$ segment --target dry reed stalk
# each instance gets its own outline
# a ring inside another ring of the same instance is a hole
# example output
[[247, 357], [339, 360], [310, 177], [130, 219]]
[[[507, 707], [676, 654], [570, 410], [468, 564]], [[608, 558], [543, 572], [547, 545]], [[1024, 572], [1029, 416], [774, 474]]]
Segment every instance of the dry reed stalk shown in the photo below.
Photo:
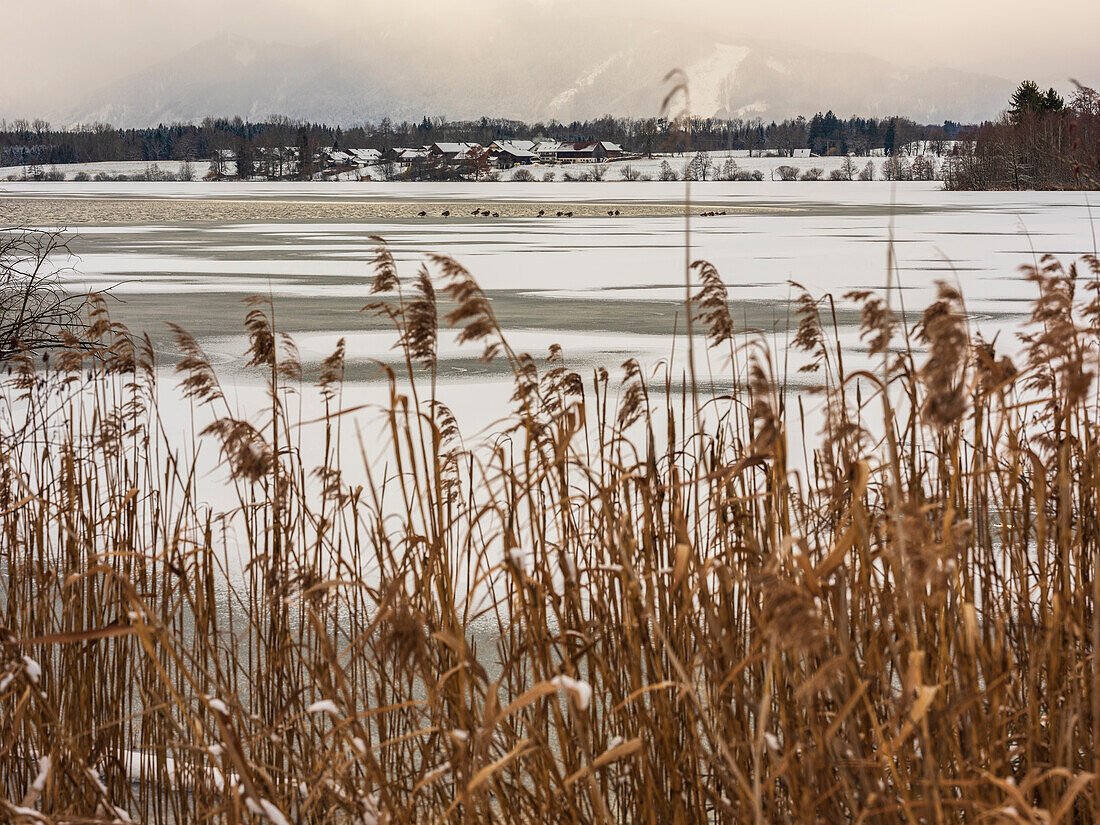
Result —
[[[632, 361], [617, 395], [604, 371], [587, 386], [556, 349], [545, 364], [511, 349], [475, 279], [451, 259], [433, 258], [412, 292], [372, 306], [393, 318], [406, 374], [389, 374], [388, 466], [364, 466], [365, 485], [349, 487], [340, 449], [351, 414], [340, 406], [344, 342], [321, 369], [323, 449], [309, 455], [285, 390], [303, 381], [293, 343], [279, 335], [269, 301], [253, 302], [246, 316], [250, 362], [268, 381], [268, 409], [254, 422], [233, 414], [201, 346], [177, 328], [182, 389], [213, 422], [182, 444], [161, 425], [153, 350], [113, 321], [95, 300], [86, 332], [43, 365], [21, 356], [3, 381], [0, 474], [0, 809], [10, 821], [700, 823], [1092, 822], [1097, 808], [1097, 483], [1100, 467], [1091, 367], [1097, 356], [1097, 305], [1078, 302], [1078, 272], [1047, 260], [1030, 273], [1040, 290], [1021, 371], [968, 334], [960, 295], [945, 287], [910, 335], [873, 295], [859, 294], [865, 337], [886, 360], [882, 375], [845, 368], [839, 342], [831, 347], [816, 299], [801, 298], [797, 339], [818, 368], [826, 426], [806, 473], [788, 467], [794, 427], [766, 340], [736, 340], [719, 274], [703, 261], [695, 265], [704, 287], [691, 303], [712, 344], [746, 365], [746, 380], [705, 405], [718, 411], [700, 431], [698, 407], [679, 404], [666, 371], [662, 397]], [[453, 305], [446, 318], [514, 369], [517, 407], [510, 430], [486, 447], [463, 445], [457, 422], [435, 394], [437, 293]], [[196, 479], [198, 446], [211, 440], [225, 458], [237, 501], [208, 504]], [[896, 459], [867, 425], [884, 391], [900, 397], [892, 427]], [[376, 258], [378, 292], [398, 291], [397, 267], [383, 243]], [[233, 555], [243, 544], [251, 562], [234, 571]], [[1099, 266], [1084, 262], [1096, 293]]]

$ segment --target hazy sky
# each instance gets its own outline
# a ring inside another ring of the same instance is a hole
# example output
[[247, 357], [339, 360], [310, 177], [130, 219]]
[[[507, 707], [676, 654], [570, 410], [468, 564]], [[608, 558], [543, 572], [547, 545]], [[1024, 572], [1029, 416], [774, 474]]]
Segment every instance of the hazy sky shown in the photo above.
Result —
[[[569, 0], [396, 0], [105, 0], [0, 0], [0, 110], [33, 116], [36, 105], [46, 110], [53, 102], [129, 74], [158, 59], [171, 56], [221, 32], [277, 42], [308, 43], [331, 37], [344, 26], [366, 26], [392, 15], [418, 19], [423, 25], [465, 30], [475, 45], [477, 26], [491, 15], [521, 20], [524, 6], [551, 6], [561, 25], [603, 26], [610, 44], [614, 44], [616, 16], [632, 15], [664, 20], [675, 18], [749, 37], [812, 45], [828, 51], [868, 53], [908, 67], [935, 65], [980, 71], [1012, 79], [1027, 77], [1064, 86], [1071, 75], [1091, 85], [1100, 84], [1100, 50], [1095, 43], [1100, 21], [1100, 0], [1048, 0], [1040, 4], [1015, 0], [784, 0], [780, 3], [751, 0], [597, 0], [591, 4]], [[538, 30], [520, 25], [518, 37], [531, 37], [531, 48], [538, 48]], [[596, 20], [581, 20], [599, 11]]]

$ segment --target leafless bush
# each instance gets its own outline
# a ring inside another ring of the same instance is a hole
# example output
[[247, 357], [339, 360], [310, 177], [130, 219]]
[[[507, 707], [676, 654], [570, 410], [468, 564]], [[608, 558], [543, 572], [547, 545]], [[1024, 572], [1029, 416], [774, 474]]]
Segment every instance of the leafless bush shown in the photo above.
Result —
[[907, 181], [912, 180], [912, 167], [909, 161], [905, 156], [896, 154], [887, 157], [883, 164], [882, 171], [883, 179], [889, 181]]
[[59, 231], [40, 231], [22, 228], [0, 230], [0, 360], [11, 358], [17, 351], [43, 349], [56, 345], [64, 334], [80, 326], [80, 312], [85, 303], [84, 299], [70, 294], [63, 289], [59, 277], [62, 270], [57, 268], [58, 259], [63, 259], [66, 267], [71, 256], [67, 238]]
[[731, 181], [738, 180], [738, 176], [741, 171], [733, 157], [728, 157], [724, 162], [719, 175], [719, 179], [726, 181]]
[[858, 169], [852, 156], [847, 154], [844, 159], [841, 166], [830, 175], [830, 179], [837, 180], [854, 181], [858, 174]]
[[700, 181], [706, 181], [713, 171], [715, 167], [709, 155], [704, 152], [697, 152], [685, 166], [683, 176], [685, 180]]
[[630, 164], [626, 164], [620, 167], [620, 172], [621, 178], [625, 181], [638, 181], [641, 177], [641, 172], [636, 169]]

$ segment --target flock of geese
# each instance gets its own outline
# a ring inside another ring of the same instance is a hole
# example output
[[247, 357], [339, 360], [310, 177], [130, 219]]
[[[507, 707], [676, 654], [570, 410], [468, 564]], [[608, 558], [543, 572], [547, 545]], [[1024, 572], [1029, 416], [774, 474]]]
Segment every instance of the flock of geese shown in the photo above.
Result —
[[[472, 216], [479, 216], [487, 218], [497, 218], [501, 217], [499, 212], [489, 210], [478, 207], [468, 214]], [[719, 211], [706, 211], [699, 214], [703, 217], [723, 216], [729, 214], [724, 210]], [[556, 212], [556, 217], [561, 218], [570, 218], [574, 216], [574, 211], [559, 211]], [[621, 212], [617, 209], [610, 209], [606, 211], [608, 216], [620, 216]], [[450, 209], [441, 211], [440, 217], [447, 218], [451, 216]], [[540, 209], [535, 217], [540, 218], [546, 216], [546, 210]], [[419, 211], [418, 217], [423, 218], [428, 216], [427, 211]]]
[[[472, 216], [476, 216], [496, 218], [502, 217], [499, 212], [489, 210], [478, 207], [468, 214]], [[556, 217], [563, 218], [561, 217], [570, 218], [574, 216], [574, 211], [559, 211], [556, 212]], [[612, 210], [608, 209], [607, 216], [620, 216], [621, 212], [617, 209]], [[450, 209], [441, 211], [440, 217], [447, 218], [451, 216]], [[546, 216], [546, 211], [540, 209], [536, 216], [540, 218]], [[423, 218], [428, 216], [427, 211], [419, 211], [418, 217]]]

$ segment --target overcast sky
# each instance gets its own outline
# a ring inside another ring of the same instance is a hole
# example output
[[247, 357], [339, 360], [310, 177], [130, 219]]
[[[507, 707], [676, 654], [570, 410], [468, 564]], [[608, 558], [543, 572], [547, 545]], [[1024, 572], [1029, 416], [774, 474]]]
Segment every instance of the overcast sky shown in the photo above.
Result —
[[[596, 0], [591, 3], [568, 0], [311, 0], [0, 0], [0, 112], [34, 115], [35, 110], [132, 73], [223, 32], [269, 41], [305, 44], [331, 37], [345, 26], [363, 26], [391, 15], [416, 18], [424, 24], [464, 30], [475, 47], [477, 25], [490, 16], [521, 21], [524, 6], [551, 6], [563, 26], [600, 12], [598, 18], [583, 25], [605, 27], [609, 45], [614, 45], [617, 15], [637, 15], [659, 20], [675, 18], [756, 38], [812, 45], [829, 51], [866, 53], [909, 67], [934, 65], [979, 71], [1013, 79], [1027, 77], [1065, 87], [1070, 76], [1092, 85], [1100, 85], [1100, 50], [1095, 43], [1100, 21], [1099, 0], [1047, 0], [1040, 4], [1015, 0], [785, 0], [779, 3], [756, 0], [632, 0]], [[539, 30], [519, 23], [516, 36], [530, 38], [532, 48], [539, 48]]]

